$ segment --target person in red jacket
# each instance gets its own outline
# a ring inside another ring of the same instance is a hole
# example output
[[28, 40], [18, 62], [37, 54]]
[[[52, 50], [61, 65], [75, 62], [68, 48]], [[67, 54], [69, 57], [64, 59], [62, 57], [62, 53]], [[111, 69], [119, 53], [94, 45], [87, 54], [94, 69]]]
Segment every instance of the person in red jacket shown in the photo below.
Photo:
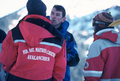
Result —
[[91, 45], [90, 47], [88, 56], [85, 64], [84, 71], [83, 71], [84, 73], [85, 81], [120, 81], [120, 63], [119, 65], [120, 59], [120, 34], [117, 32], [115, 30], [113, 26], [110, 26], [110, 24], [114, 22], [114, 18], [112, 17], [111, 13], [105, 12], [100, 12], [102, 13], [98, 13], [93, 19], [94, 36], [94, 41]]
[[64, 79], [66, 68], [66, 45], [65, 41], [62, 36], [51, 24], [52, 24], [50, 20], [47, 18], [46, 17], [46, 5], [40, 0], [28, 0], [27, 5], [28, 15], [27, 15], [21, 20], [19, 22], [16, 27], [12, 29], [9, 31], [8, 32], [6, 37], [2, 44], [2, 49], [0, 57], [0, 60], [3, 65], [3, 69], [9, 73], [7, 80], [8, 81], [61, 81]]

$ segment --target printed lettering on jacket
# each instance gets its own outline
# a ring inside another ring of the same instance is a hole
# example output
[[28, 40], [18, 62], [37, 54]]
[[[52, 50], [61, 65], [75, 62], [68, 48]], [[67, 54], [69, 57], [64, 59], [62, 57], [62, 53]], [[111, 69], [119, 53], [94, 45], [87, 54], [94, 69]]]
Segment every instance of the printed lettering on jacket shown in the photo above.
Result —
[[[47, 48], [31, 48], [27, 49], [24, 49], [23, 52], [24, 55], [32, 52], [39, 52], [44, 53], [53, 57], [54, 58], [55, 57], [55, 53], [51, 51], [46, 49]], [[50, 57], [40, 56], [32, 55], [28, 55], [27, 59], [36, 60], [50, 61]]]

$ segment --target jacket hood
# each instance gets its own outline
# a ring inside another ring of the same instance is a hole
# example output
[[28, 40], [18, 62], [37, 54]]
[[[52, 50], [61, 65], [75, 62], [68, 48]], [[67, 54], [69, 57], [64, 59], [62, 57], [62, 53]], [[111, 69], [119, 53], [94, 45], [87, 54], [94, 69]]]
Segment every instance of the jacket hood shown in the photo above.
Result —
[[61, 25], [66, 32], [68, 28], [69, 27], [69, 23], [66, 21], [64, 21]]
[[94, 41], [98, 39], [107, 39], [115, 43], [116, 43], [120, 44], [120, 34], [113, 29], [105, 29], [101, 30], [95, 34], [94, 35]]
[[[53, 32], [52, 34], [53, 30], [55, 30], [57, 33], [56, 34], [59, 34], [57, 31], [57, 30], [53, 29], [55, 28], [51, 26], [51, 21], [45, 17], [37, 15], [29, 15], [27, 16], [20, 22], [19, 27], [21, 33], [24, 39], [28, 45], [32, 46], [36, 46], [45, 38], [50, 38], [55, 37], [55, 33], [54, 35]], [[38, 21], [38, 24], [35, 23]]]

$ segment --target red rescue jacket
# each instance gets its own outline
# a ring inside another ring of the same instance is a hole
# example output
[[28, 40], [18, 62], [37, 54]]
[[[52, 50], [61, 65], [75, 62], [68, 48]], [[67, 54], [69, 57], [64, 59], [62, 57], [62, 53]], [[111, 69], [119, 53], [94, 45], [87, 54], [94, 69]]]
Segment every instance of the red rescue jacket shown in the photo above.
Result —
[[120, 81], [120, 63], [119, 65], [120, 59], [120, 34], [118, 33], [114, 30], [112, 29], [107, 29], [109, 28], [101, 30], [96, 34], [98, 35], [94, 35], [94, 41], [91, 45], [90, 47], [88, 56], [86, 62], [84, 70], [84, 73], [85, 81]]
[[7, 36], [3, 42], [2, 45], [2, 51], [0, 57], [1, 62], [3, 65], [4, 70], [10, 73], [11, 74], [21, 78], [32, 80], [44, 80], [49, 79], [53, 77], [58, 81], [62, 81], [64, 79], [66, 68], [66, 46], [61, 34], [51, 25], [51, 21], [45, 17], [38, 15], [28, 15], [22, 19], [17, 26], [8, 32]]

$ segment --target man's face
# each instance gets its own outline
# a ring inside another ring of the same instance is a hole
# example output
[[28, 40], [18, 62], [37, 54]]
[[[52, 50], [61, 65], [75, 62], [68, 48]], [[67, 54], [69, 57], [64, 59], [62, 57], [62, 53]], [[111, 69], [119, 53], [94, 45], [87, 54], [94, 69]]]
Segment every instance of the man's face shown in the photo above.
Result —
[[60, 27], [61, 23], [64, 22], [66, 18], [64, 17], [62, 17], [62, 11], [58, 11], [54, 8], [53, 8], [50, 15], [50, 20], [52, 21], [52, 25], [56, 28]]

